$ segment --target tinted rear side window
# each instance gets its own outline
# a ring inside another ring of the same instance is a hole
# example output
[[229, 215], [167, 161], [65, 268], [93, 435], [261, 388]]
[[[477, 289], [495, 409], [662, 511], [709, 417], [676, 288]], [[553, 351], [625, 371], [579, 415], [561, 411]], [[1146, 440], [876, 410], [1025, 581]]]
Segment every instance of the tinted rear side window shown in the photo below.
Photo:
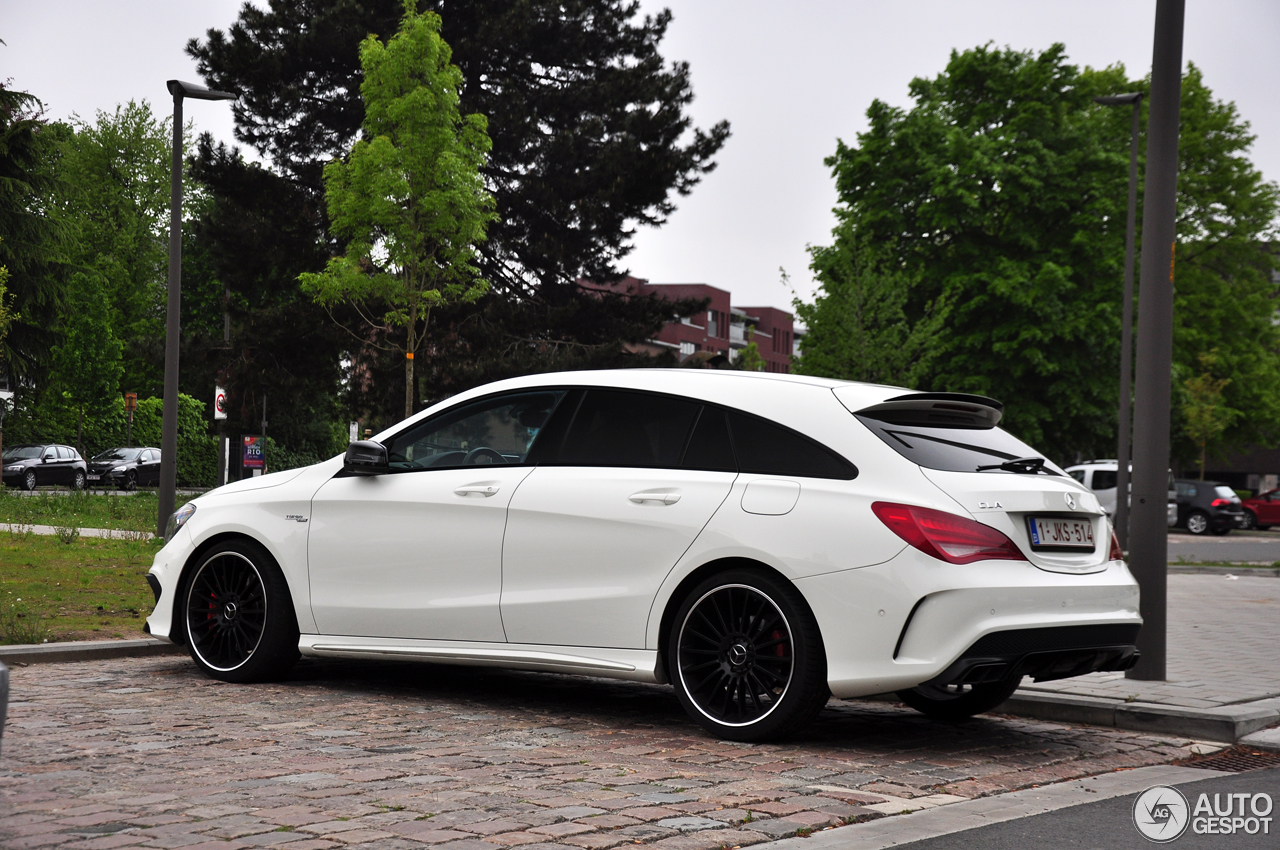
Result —
[[981, 466], [997, 465], [1005, 461], [1021, 458], [1043, 456], [1039, 452], [998, 427], [979, 429], [940, 428], [892, 424], [863, 415], [856, 415], [858, 419], [899, 454], [922, 467], [943, 471], [974, 472]]
[[560, 465], [676, 468], [700, 407], [699, 403], [663, 396], [624, 391], [591, 389], [587, 392], [570, 427], [555, 463]]
[[740, 471], [763, 474], [847, 480], [857, 477], [857, 469], [849, 462], [821, 444], [781, 426], [760, 418], [737, 412], [729, 412], [727, 416]]
[[718, 408], [703, 407], [686, 450], [681, 467], [689, 469], [736, 472], [737, 467], [724, 411]]
[[1096, 491], [1116, 488], [1118, 481], [1118, 473], [1114, 471], [1104, 470], [1094, 470], [1091, 488]]

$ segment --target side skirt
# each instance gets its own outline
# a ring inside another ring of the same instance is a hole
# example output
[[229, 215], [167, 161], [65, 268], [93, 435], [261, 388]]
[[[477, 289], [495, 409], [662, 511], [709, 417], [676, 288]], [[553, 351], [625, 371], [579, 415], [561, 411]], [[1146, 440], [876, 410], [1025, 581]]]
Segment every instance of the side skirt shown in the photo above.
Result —
[[486, 666], [576, 674], [650, 683], [666, 682], [659, 671], [659, 659], [657, 650], [637, 650], [591, 647], [571, 647], [478, 642], [312, 635], [302, 634], [299, 641], [301, 655], [315, 657], [374, 658], [476, 666]]

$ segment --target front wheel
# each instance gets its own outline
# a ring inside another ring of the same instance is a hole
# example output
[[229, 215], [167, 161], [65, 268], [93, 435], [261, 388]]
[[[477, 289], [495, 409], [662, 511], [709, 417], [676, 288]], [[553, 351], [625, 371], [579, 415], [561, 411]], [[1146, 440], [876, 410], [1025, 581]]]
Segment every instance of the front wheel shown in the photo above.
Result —
[[27, 470], [23, 479], [23, 486], [25, 490], [32, 492], [36, 490], [38, 483], [36, 474], [34, 470]]
[[125, 491], [130, 492], [136, 490], [137, 486], [137, 473], [133, 469], [126, 472], [123, 482], [121, 486]]
[[286, 580], [273, 558], [259, 544], [246, 540], [233, 540], [218, 545], [203, 554], [188, 583], [182, 599], [190, 653], [197, 664], [207, 675], [220, 680], [239, 683], [274, 680], [284, 675], [297, 660], [299, 632]]
[[1209, 532], [1211, 524], [1208, 515], [1202, 511], [1193, 511], [1187, 518], [1186, 523], [1186, 527], [1189, 532], [1195, 535], [1203, 535]]
[[1242, 527], [1245, 530], [1254, 530], [1259, 528], [1256, 516], [1251, 510], [1244, 510], [1244, 523]]
[[940, 719], [958, 720], [989, 711], [1003, 703], [1014, 693], [1021, 681], [1021, 676], [1014, 676], [999, 682], [968, 685], [922, 685], [916, 688], [897, 692], [897, 696], [907, 705], [928, 716]]
[[684, 708], [695, 721], [720, 738], [741, 741], [758, 741], [794, 733], [810, 722], [828, 699], [825, 652], [816, 622], [800, 594], [792, 586], [759, 570], [728, 570], [701, 583], [687, 597], [675, 615], [668, 647], [668, 662], [673, 684]]

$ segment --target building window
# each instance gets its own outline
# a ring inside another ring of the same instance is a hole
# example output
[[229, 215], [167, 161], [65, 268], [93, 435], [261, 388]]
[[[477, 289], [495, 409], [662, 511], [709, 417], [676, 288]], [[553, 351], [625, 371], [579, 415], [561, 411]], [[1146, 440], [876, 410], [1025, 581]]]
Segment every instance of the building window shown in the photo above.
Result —
[[698, 348], [697, 344], [685, 341], [680, 343], [680, 353], [682, 359], [693, 354]]

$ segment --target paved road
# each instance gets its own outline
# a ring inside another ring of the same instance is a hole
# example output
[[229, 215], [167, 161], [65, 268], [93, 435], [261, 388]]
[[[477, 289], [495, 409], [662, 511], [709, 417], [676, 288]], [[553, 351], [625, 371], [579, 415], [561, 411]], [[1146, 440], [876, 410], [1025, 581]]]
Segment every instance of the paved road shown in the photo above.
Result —
[[10, 716], [0, 768], [0, 847], [194, 847], [280, 846], [303, 850], [354, 845], [388, 850], [438, 844], [456, 850], [565, 846], [593, 850], [640, 843], [675, 850], [744, 846], [795, 833], [1075, 777], [1172, 761], [1192, 754], [1188, 741], [988, 715], [958, 724], [936, 723], [897, 705], [833, 702], [803, 739], [788, 744], [746, 745], [711, 740], [685, 717], [670, 688], [546, 674], [364, 662], [304, 661], [288, 683], [235, 687], [201, 677], [185, 657], [164, 657], [31, 666], [13, 670]]
[[1022, 682], [1025, 689], [1163, 703], [1178, 706], [1205, 708], [1280, 696], [1280, 578], [1249, 577], [1242, 571], [1240, 576], [1172, 574], [1168, 581], [1168, 682], [1150, 682], [1124, 678], [1124, 673], [1102, 673], [1045, 683]]
[[[1026, 850], [1030, 848], [1076, 848], [1092, 850], [1146, 850], [1156, 845], [1141, 836], [1133, 824], [1132, 812], [1136, 795], [1132, 794], [1108, 800], [1064, 809], [1050, 813], [896, 846], [904, 850]], [[1215, 795], [1241, 793], [1269, 795], [1271, 802], [1270, 823], [1265, 825], [1256, 822], [1251, 826], [1258, 831], [1254, 836], [1242, 831], [1228, 835], [1196, 834], [1194, 818], [1188, 830], [1169, 844], [1180, 850], [1271, 850], [1280, 845], [1280, 772], [1279, 768], [1229, 775], [1175, 786], [1183, 793], [1194, 811], [1201, 794], [1208, 794], [1208, 805], [1214, 804]], [[1221, 795], [1216, 801], [1225, 809], [1228, 804]]]
[[1233, 531], [1227, 535], [1197, 537], [1184, 532], [1171, 532], [1169, 536], [1168, 557], [1171, 564], [1182, 562], [1264, 562], [1269, 564], [1280, 561], [1280, 531], [1245, 531]]

